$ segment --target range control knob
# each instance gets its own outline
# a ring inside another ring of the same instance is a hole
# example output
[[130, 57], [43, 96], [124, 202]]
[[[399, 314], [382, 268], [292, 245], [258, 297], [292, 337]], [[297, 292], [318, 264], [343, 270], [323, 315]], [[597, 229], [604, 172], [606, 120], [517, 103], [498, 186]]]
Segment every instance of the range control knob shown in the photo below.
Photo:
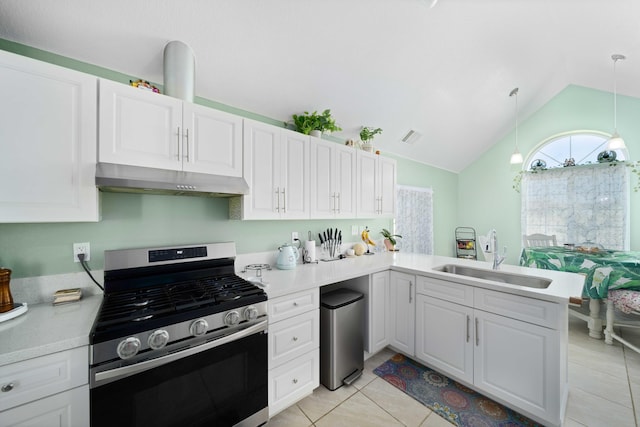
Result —
[[250, 306], [245, 308], [243, 313], [246, 320], [251, 321], [255, 320], [258, 316], [258, 312], [257, 308], [253, 306]]
[[190, 331], [191, 335], [196, 336], [204, 335], [207, 331], [209, 326], [207, 321], [204, 319], [198, 319], [191, 323], [190, 327]]
[[148, 340], [148, 344], [151, 349], [155, 350], [163, 348], [167, 344], [169, 340], [169, 335], [167, 331], [159, 329], [155, 331], [149, 336]]
[[240, 316], [238, 312], [236, 311], [230, 311], [225, 315], [224, 319], [224, 323], [229, 326], [232, 326], [238, 324], [240, 320]]
[[119, 343], [117, 349], [117, 353], [120, 358], [125, 360], [131, 358], [137, 354], [141, 347], [141, 343], [139, 339], [135, 337], [129, 337]]

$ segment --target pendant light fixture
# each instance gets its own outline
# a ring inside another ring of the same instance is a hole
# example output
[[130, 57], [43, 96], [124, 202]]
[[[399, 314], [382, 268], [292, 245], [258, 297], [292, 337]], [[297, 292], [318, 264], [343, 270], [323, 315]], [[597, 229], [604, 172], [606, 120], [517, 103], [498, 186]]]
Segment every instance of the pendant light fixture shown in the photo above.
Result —
[[613, 61], [614, 83], [614, 132], [610, 139], [607, 142], [607, 150], [613, 150], [622, 149], [626, 148], [624, 141], [620, 136], [617, 131], [617, 96], [616, 73], [616, 64], [618, 60], [623, 60], [627, 58], [623, 55], [619, 54], [613, 54], [611, 57]]
[[509, 95], [510, 97], [515, 96], [515, 105], [516, 109], [515, 120], [515, 150], [511, 156], [510, 161], [511, 164], [519, 164], [523, 163], [523, 157], [518, 148], [518, 101], [517, 103], [518, 88], [514, 88]]

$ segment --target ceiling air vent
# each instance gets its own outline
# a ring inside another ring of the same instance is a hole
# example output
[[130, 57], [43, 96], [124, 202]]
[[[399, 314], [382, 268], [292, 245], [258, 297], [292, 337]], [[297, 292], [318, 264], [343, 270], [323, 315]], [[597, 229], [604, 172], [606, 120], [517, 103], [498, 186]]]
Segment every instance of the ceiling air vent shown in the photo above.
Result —
[[412, 144], [413, 144], [417, 141], [422, 137], [422, 134], [414, 130], [409, 130], [406, 134], [401, 140], [403, 143]]

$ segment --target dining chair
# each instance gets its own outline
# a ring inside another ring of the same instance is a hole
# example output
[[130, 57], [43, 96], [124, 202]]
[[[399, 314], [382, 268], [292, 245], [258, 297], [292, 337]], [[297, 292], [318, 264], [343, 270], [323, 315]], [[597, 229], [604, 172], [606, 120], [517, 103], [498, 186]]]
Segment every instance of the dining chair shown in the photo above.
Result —
[[557, 242], [556, 235], [534, 234], [528, 235], [523, 235], [523, 245], [525, 248], [532, 247], [542, 247], [557, 246]]

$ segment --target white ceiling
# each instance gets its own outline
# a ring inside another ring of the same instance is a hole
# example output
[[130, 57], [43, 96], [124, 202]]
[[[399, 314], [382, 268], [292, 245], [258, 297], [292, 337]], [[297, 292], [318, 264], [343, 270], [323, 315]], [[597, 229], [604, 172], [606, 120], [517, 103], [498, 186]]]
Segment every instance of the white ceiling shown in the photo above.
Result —
[[[628, 59], [617, 63], [618, 94], [640, 97], [640, 0], [441, 0], [431, 9], [431, 0], [145, 0], [1, 0], [0, 5], [0, 37], [161, 84], [163, 80], [162, 54], [167, 41], [180, 40], [191, 46], [196, 55], [196, 95], [285, 122], [296, 112], [330, 109], [344, 131], [334, 135], [345, 139], [357, 136], [361, 125], [379, 127], [385, 131], [374, 140], [377, 148], [458, 173], [514, 128], [515, 100], [508, 95], [515, 86], [520, 88], [518, 99], [521, 121], [571, 83], [607, 91], [613, 90], [613, 53], [624, 53]], [[425, 135], [413, 146], [399, 141], [411, 128]]]

